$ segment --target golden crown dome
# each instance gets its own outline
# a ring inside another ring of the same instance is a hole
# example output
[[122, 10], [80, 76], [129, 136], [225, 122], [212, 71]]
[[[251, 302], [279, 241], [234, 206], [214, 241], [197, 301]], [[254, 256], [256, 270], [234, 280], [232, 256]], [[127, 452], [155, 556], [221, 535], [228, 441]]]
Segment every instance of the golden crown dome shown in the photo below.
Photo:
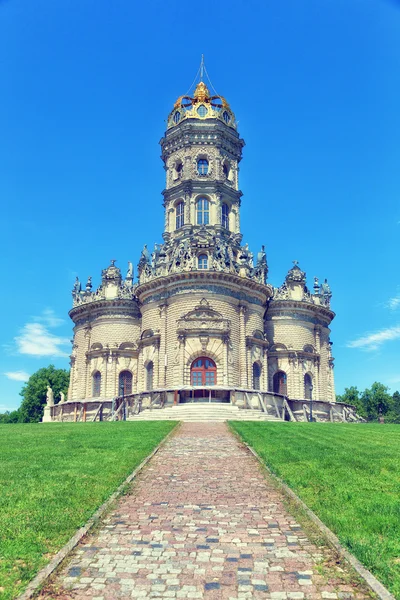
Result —
[[228, 103], [224, 97], [217, 95], [211, 96], [210, 92], [206, 84], [202, 80], [197, 85], [193, 97], [185, 95], [177, 98], [174, 107], [168, 118], [168, 129], [178, 125], [184, 120], [189, 119], [195, 119], [204, 120], [212, 118], [220, 120], [230, 127], [236, 129], [236, 121], [234, 113], [232, 112]]

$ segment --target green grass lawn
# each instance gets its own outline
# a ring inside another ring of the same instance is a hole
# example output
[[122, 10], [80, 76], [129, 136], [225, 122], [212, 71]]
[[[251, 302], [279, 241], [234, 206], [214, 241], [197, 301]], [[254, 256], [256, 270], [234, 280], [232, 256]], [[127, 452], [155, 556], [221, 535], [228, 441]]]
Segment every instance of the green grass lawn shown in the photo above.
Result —
[[276, 475], [283, 479], [338, 537], [341, 541], [396, 597], [400, 598], [400, 425], [356, 424], [275, 423], [232, 422], [231, 426], [259, 455]]
[[33, 577], [86, 521], [117, 487], [172, 429], [175, 422], [157, 422], [137, 423], [126, 422], [106, 423], [68, 423], [0, 425], [0, 598], [4, 600], [16, 597]]

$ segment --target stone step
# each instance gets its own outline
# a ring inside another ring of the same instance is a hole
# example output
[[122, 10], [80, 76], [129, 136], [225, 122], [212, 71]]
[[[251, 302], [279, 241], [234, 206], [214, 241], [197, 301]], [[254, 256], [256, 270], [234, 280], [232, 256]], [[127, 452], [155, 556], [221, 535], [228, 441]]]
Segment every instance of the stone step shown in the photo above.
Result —
[[281, 419], [274, 415], [265, 413], [259, 410], [251, 410], [239, 409], [237, 406], [208, 403], [202, 404], [192, 403], [158, 409], [147, 409], [137, 415], [128, 418], [128, 420], [134, 421], [143, 420], [175, 420], [187, 422], [223, 422], [229, 420], [260, 421], [280, 421]]

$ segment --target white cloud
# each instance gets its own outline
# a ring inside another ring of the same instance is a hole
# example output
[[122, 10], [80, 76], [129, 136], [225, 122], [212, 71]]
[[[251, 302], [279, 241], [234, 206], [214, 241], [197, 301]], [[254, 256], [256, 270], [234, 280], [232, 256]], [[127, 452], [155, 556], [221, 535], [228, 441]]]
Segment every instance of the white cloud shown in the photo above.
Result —
[[20, 334], [15, 339], [17, 346], [18, 352], [22, 354], [26, 354], [40, 357], [44, 356], [67, 357], [68, 355], [62, 348], [62, 347], [70, 344], [70, 339], [59, 337], [51, 333], [46, 326], [39, 323], [28, 323], [21, 329]]
[[42, 322], [46, 324], [47, 326], [51, 328], [60, 326], [64, 323], [64, 319], [57, 317], [52, 309], [45, 309], [40, 317], [35, 317], [34, 320], [38, 322]]
[[57, 327], [63, 323], [63, 319], [58, 318], [52, 309], [46, 309], [40, 316], [32, 318], [32, 321], [25, 324], [20, 331], [18, 336], [14, 337], [17, 347], [17, 351], [22, 354], [40, 357], [46, 356], [59, 357], [67, 357], [66, 347], [70, 345], [70, 340], [53, 334], [49, 329]]
[[20, 370], [19, 371], [7, 372], [3, 373], [7, 378], [12, 380], [25, 382], [29, 380], [30, 375], [24, 371]]
[[354, 348], [360, 348], [366, 350], [374, 350], [378, 349], [381, 345], [387, 341], [395, 340], [400, 338], [400, 326], [395, 326], [373, 333], [369, 334], [347, 343], [347, 347]]
[[390, 310], [395, 310], [400, 307], [400, 292], [398, 295], [392, 298], [391, 297], [387, 303], [388, 308], [392, 309]]

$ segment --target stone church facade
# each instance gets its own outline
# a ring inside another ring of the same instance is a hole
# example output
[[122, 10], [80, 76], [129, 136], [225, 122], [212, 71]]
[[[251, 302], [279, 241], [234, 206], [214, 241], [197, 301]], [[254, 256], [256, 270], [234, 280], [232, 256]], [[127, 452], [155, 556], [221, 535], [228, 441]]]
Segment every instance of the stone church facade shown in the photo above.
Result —
[[235, 116], [225, 98], [211, 95], [205, 84], [200, 81], [193, 95], [178, 98], [168, 118], [166, 131], [160, 143], [166, 175], [163, 206], [165, 217], [163, 241], [150, 250], [145, 245], [138, 264], [138, 282], [134, 281], [133, 269], [130, 262], [125, 277], [113, 260], [102, 272], [100, 285], [94, 290], [90, 277], [83, 290], [78, 278], [73, 289], [73, 305], [70, 316], [74, 323], [69, 402], [85, 401], [156, 392], [169, 392], [175, 403], [190, 399], [229, 400], [233, 390], [275, 394], [293, 400], [311, 400], [335, 403], [335, 392], [329, 327], [334, 315], [330, 307], [331, 293], [327, 282], [321, 284], [315, 279], [311, 290], [307, 287], [305, 274], [296, 262], [289, 271], [278, 289], [267, 283], [268, 266], [264, 247], [254, 255], [243, 241], [240, 226], [241, 192], [239, 188], [239, 169], [244, 143], [238, 132]]

